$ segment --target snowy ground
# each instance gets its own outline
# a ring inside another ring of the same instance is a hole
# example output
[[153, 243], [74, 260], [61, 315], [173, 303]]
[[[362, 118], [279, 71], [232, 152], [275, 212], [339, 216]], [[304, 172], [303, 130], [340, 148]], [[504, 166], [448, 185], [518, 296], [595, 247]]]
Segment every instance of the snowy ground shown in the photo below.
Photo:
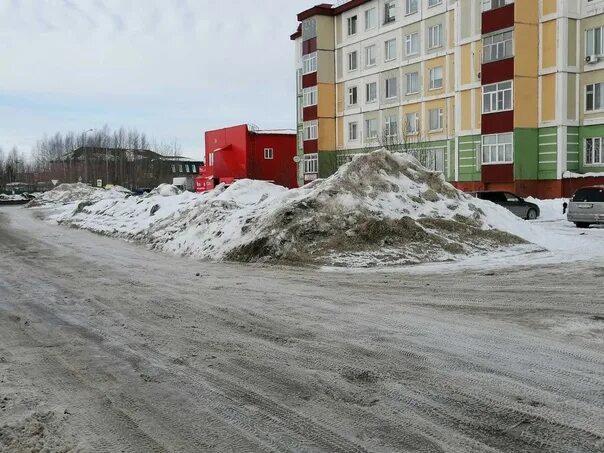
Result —
[[[0, 207], [0, 451], [19, 452], [39, 451], [128, 452], [170, 451], [387, 452], [601, 452], [604, 448], [604, 306], [602, 296], [603, 263], [589, 260], [489, 271], [449, 267], [449, 272], [399, 273], [322, 273], [310, 268], [227, 264], [197, 261], [149, 251], [138, 245], [37, 220], [38, 210]], [[571, 226], [544, 220], [542, 227], [570, 241], [580, 238]], [[585, 237], [600, 241], [602, 230], [590, 229]]]

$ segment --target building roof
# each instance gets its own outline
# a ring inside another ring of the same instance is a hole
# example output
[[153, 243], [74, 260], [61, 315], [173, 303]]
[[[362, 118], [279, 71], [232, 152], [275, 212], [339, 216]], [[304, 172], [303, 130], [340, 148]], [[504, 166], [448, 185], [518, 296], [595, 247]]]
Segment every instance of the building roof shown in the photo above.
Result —
[[[367, 3], [372, 0], [348, 0], [343, 3], [334, 5], [326, 3], [319, 4], [298, 14], [297, 19], [300, 22], [317, 15], [330, 16], [335, 16]], [[291, 40], [295, 40], [301, 36], [301, 27], [299, 26], [297, 31], [289, 37]]]

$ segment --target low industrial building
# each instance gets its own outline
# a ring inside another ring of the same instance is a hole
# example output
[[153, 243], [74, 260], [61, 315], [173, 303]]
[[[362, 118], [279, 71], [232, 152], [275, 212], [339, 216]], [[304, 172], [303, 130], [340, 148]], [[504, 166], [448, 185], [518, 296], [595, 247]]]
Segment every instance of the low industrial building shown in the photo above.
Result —
[[251, 179], [267, 181], [290, 188], [297, 187], [297, 169], [296, 132], [289, 130], [259, 130], [246, 124], [205, 132], [205, 144], [206, 164], [196, 182], [196, 192], [202, 192], [210, 190], [220, 183], [230, 184], [239, 179]]
[[39, 176], [49, 181], [53, 180], [59, 183], [70, 183], [81, 182], [96, 186], [117, 185], [133, 190], [151, 189], [163, 183], [174, 184], [175, 179], [188, 190], [193, 190], [195, 178], [199, 173], [199, 169], [204, 165], [202, 161], [198, 161], [179, 156], [164, 156], [150, 150], [94, 147], [81, 147], [66, 155], [63, 159], [51, 162], [49, 170], [43, 175]]

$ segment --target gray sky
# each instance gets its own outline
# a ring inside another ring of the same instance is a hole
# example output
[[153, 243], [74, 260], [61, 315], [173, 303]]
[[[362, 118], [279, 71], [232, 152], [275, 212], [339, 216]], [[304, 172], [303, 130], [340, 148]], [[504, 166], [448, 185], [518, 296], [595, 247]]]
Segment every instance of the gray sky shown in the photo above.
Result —
[[295, 92], [294, 47], [288, 37], [297, 27], [296, 14], [317, 2], [306, 0], [0, 0], [0, 144], [5, 150], [15, 145], [27, 153], [34, 143], [45, 134], [102, 127], [105, 123], [114, 129], [122, 125], [135, 128], [161, 141], [179, 140], [186, 155], [200, 155], [203, 150], [203, 132], [208, 129], [248, 122], [264, 128], [293, 128], [295, 124]]

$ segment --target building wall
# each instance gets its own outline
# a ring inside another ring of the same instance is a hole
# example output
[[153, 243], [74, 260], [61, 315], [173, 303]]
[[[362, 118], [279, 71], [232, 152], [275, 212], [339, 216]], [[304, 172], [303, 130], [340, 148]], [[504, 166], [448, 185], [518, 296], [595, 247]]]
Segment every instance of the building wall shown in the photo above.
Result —
[[[398, 142], [415, 144], [432, 151], [442, 146], [443, 173], [450, 180], [486, 187], [505, 184], [523, 191], [534, 190], [541, 184], [547, 193], [564, 186], [547, 182], [560, 181], [569, 172], [604, 171], [601, 165], [585, 165], [585, 138], [603, 135], [604, 111], [585, 112], [585, 86], [604, 81], [604, 57], [596, 63], [585, 64], [586, 30], [604, 25], [604, 0], [516, 0], [499, 9], [483, 11], [482, 2], [475, 0], [444, 1], [429, 9], [427, 1], [419, 1], [420, 7], [416, 13], [405, 14], [405, 1], [397, 0], [396, 21], [384, 24], [384, 0], [351, 1], [321, 16], [321, 21], [333, 24], [332, 46], [324, 46], [333, 56], [333, 61], [318, 62], [330, 74], [318, 78], [336, 86], [330, 91], [333, 104], [319, 109], [324, 112], [325, 120], [320, 118], [320, 144], [309, 149], [319, 150], [322, 171], [327, 174], [353, 154], [368, 151], [389, 142], [382, 138], [387, 119], [397, 118]], [[486, 167], [482, 161], [481, 143], [484, 135], [510, 132], [513, 137], [513, 161]], [[509, 112], [483, 113], [483, 86], [508, 80], [513, 84], [513, 107]], [[509, 60], [483, 64], [483, 40], [495, 32], [513, 31], [513, 54]], [[410, 139], [404, 129], [407, 115], [417, 113], [421, 130]], [[428, 45], [430, 27], [442, 26], [442, 46], [431, 49]], [[408, 55], [406, 47], [408, 36], [416, 33], [419, 41], [419, 53]], [[418, 73], [419, 92], [407, 93], [406, 75]], [[442, 110], [442, 128], [430, 130], [430, 111]], [[442, 67], [442, 86], [430, 87], [430, 71]], [[365, 12], [373, 9], [377, 12], [375, 27], [365, 28]], [[377, 85], [376, 101], [367, 102], [366, 87], [372, 83]], [[396, 42], [394, 59], [386, 60], [386, 41]], [[367, 137], [367, 125], [378, 123], [379, 138]], [[375, 65], [366, 65], [366, 49], [374, 45]], [[393, 96], [386, 96], [386, 80], [396, 80], [396, 91]], [[357, 16], [357, 33], [348, 36], [348, 20]], [[348, 57], [355, 51], [359, 64], [353, 69], [348, 68]], [[357, 90], [357, 104], [349, 103], [350, 92], [355, 86]], [[323, 25], [324, 39], [329, 40], [329, 25]], [[357, 124], [357, 137], [351, 135], [351, 124]]]

